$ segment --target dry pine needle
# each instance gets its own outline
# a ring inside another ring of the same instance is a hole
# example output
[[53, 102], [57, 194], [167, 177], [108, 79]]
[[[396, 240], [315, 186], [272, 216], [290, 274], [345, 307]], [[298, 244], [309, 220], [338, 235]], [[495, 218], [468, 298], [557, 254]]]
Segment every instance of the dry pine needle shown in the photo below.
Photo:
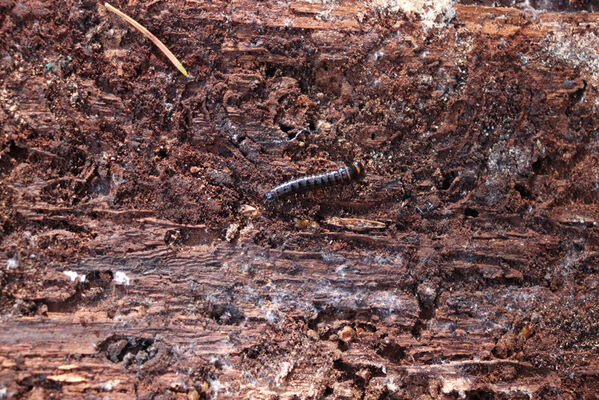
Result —
[[185, 68], [172, 52], [154, 35], [150, 32], [144, 27], [132, 18], [123, 12], [106, 2], [104, 5], [107, 9], [116, 14], [133, 26], [154, 43], [167, 57], [177, 68], [184, 76], [189, 76]]

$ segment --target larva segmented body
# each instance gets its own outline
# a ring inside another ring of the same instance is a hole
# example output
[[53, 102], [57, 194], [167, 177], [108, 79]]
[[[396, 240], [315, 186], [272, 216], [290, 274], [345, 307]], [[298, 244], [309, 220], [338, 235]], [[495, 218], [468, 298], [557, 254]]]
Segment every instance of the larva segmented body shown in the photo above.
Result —
[[362, 163], [358, 161], [354, 161], [349, 165], [330, 172], [300, 178], [286, 182], [276, 187], [265, 194], [265, 200], [271, 202], [293, 194], [300, 193], [320, 188], [328, 187], [339, 184], [346, 184], [363, 176], [364, 172], [364, 168]]

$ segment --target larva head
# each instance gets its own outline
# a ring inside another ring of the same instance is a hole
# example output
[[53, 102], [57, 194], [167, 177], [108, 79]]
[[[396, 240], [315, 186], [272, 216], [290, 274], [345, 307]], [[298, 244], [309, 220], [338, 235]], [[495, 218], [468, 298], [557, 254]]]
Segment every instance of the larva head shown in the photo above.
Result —
[[270, 191], [266, 193], [265, 194], [265, 200], [268, 202], [272, 202], [276, 200], [277, 198], [276, 194], [274, 191]]
[[363, 176], [365, 171], [364, 168], [364, 167], [361, 161], [355, 161], [351, 164], [354, 169], [356, 173], [356, 177], [361, 177]]

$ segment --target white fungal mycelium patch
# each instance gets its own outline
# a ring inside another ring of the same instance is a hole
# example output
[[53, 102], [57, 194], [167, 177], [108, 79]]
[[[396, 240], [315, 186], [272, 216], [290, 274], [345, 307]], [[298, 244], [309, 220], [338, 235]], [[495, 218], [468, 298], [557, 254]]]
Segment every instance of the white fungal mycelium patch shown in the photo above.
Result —
[[388, 391], [392, 393], [397, 392], [400, 390], [400, 385], [396, 382], [395, 378], [391, 377], [390, 378], [386, 378], [385, 381], [387, 388]]
[[67, 271], [63, 271], [63, 274], [67, 275], [70, 278], [71, 282], [75, 282], [79, 277], [80, 282], [85, 282], [86, 278], [86, 275], [84, 274], [81, 275], [74, 271], [68, 270]]
[[442, 28], [455, 17], [456, 13], [452, 0], [372, 0], [370, 4], [372, 8], [376, 11], [384, 13], [395, 13], [402, 12], [410, 18], [418, 18], [421, 22], [423, 30], [426, 32], [433, 28]]
[[280, 319], [279, 315], [273, 310], [268, 310], [265, 315], [265, 319], [270, 323], [273, 324], [277, 323]]
[[341, 278], [345, 278], [346, 274], [346, 271], [348, 267], [346, 264], [342, 264], [335, 269], [335, 273], [339, 275]]
[[442, 393], [445, 394], [457, 393], [461, 398], [466, 398], [465, 392], [471, 389], [471, 383], [470, 379], [458, 377], [459, 378], [443, 378], [443, 385], [441, 389]]
[[100, 388], [105, 391], [112, 391], [120, 382], [120, 380], [110, 380], [106, 382], [105, 382], [100, 385]]
[[557, 24], [545, 40], [546, 48], [550, 55], [572, 66], [581, 68], [588, 73], [596, 85], [599, 81], [599, 53], [597, 50], [599, 47], [599, 36], [591, 30], [580, 32], [572, 31], [569, 24], [562, 26]]
[[117, 283], [115, 284], [127, 286], [130, 284], [130, 279], [125, 273], [121, 271], [117, 271], [114, 276], [114, 281]]
[[16, 258], [11, 258], [7, 260], [6, 270], [7, 269], [13, 269], [18, 267], [19, 265], [18, 259]]
[[228, 389], [226, 385], [223, 384], [217, 379], [213, 380], [208, 380], [208, 382], [210, 386], [210, 391], [217, 395], [222, 391], [226, 394], [228, 393]]
[[275, 379], [275, 383], [278, 387], [279, 386], [284, 383], [284, 382], [289, 375], [291, 371], [292, 371], [294, 366], [290, 363], [286, 361], [281, 364], [281, 368], [279, 373], [276, 377]]

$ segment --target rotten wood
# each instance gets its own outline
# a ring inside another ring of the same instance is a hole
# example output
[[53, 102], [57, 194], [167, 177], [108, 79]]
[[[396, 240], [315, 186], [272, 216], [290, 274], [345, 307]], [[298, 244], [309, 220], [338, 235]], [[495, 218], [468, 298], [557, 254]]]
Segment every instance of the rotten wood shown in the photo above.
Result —
[[[519, 3], [516, 7], [489, 7], [440, 1], [424, 11], [413, 8], [420, 2], [366, 1], [179, 1], [121, 2], [118, 6], [147, 26], [189, 66], [190, 80], [180, 76], [151, 45], [108, 17], [97, 2], [8, 1], [0, 1], [0, 121], [4, 132], [0, 140], [0, 398], [180, 398], [481, 399], [597, 398], [599, 383], [599, 276], [597, 96], [599, 81], [599, 13], [539, 11]], [[366, 179], [345, 187], [302, 194], [274, 204], [264, 204], [263, 193], [278, 182], [340, 166], [354, 159], [364, 160]], [[570, 2], [570, 12], [584, 8], [583, 2]], [[564, 6], [548, 1], [551, 11]]]

